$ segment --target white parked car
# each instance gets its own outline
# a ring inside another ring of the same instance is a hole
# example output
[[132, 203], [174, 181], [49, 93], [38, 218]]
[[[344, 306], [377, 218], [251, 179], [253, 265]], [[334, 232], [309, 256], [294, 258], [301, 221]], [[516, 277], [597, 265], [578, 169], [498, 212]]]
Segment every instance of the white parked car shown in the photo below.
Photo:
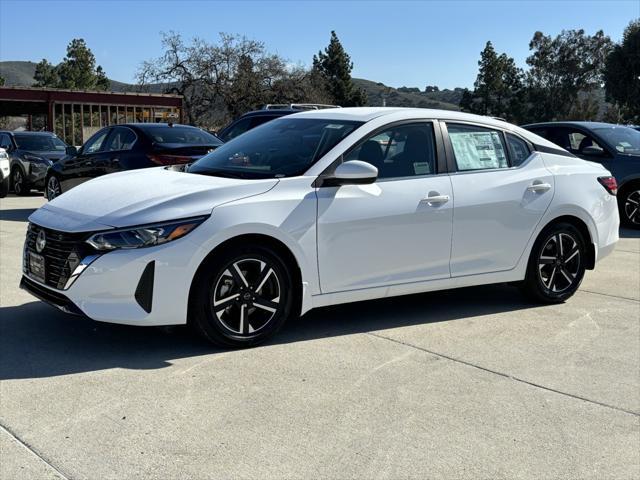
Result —
[[4, 148], [0, 148], [0, 198], [6, 197], [9, 191], [10, 181], [10, 160], [8, 154]]
[[225, 346], [252, 346], [270, 337], [290, 318], [320, 306], [482, 284], [517, 281], [530, 296], [542, 302], [563, 302], [577, 290], [585, 272], [615, 248], [619, 225], [615, 181], [602, 166], [581, 160], [533, 133], [495, 119], [448, 111], [384, 108], [345, 108], [299, 113], [269, 122], [234, 139], [191, 165], [187, 171], [165, 167], [107, 175], [76, 187], [32, 213], [25, 246], [23, 288], [57, 307], [101, 321], [135, 325], [191, 324], [209, 340]]

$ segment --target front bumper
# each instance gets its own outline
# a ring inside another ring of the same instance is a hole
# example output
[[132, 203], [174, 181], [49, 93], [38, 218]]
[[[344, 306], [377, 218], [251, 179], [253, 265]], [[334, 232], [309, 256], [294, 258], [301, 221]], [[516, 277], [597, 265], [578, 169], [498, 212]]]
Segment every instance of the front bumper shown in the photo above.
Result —
[[84, 268], [67, 289], [57, 289], [41, 283], [27, 275], [23, 276], [21, 287], [38, 298], [64, 311], [84, 315], [96, 321], [139, 326], [154, 326], [184, 324], [187, 320], [188, 301], [191, 283], [202, 257], [198, 246], [184, 238], [155, 247], [126, 250], [117, 250], [101, 255]]
[[29, 162], [28, 182], [35, 187], [38, 188], [44, 187], [46, 174], [49, 167], [50, 167], [51, 163], [37, 162]]
[[30, 293], [37, 298], [52, 306], [61, 310], [67, 313], [78, 315], [83, 315], [82, 311], [68, 298], [64, 295], [37, 282], [31, 279], [24, 274], [20, 283], [20, 288]]
[[10, 163], [9, 159], [4, 158], [0, 158], [0, 181], [5, 180], [3, 179], [9, 178], [10, 172]]

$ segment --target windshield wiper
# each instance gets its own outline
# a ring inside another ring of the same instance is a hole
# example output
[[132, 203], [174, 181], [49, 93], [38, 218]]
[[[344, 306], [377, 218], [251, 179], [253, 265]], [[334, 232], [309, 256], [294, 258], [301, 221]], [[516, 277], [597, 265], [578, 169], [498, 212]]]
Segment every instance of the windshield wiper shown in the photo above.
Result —
[[189, 173], [202, 174], [202, 175], [222, 177], [225, 178], [236, 178], [240, 179], [247, 178], [246, 176], [239, 172], [234, 172], [226, 170], [207, 169], [205, 170], [193, 171], [189, 170]]

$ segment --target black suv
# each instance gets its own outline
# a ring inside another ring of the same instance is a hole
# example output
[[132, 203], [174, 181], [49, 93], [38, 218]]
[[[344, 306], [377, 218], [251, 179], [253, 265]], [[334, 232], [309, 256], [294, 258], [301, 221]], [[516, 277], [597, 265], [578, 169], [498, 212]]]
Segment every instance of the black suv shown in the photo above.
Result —
[[45, 194], [49, 200], [87, 180], [106, 174], [135, 169], [191, 163], [223, 144], [218, 138], [198, 128], [186, 125], [159, 123], [132, 123], [115, 125], [103, 128], [93, 135], [77, 152], [71, 147], [69, 155], [51, 166], [47, 173]]
[[313, 110], [329, 108], [337, 108], [337, 106], [320, 104], [268, 104], [262, 109], [246, 113], [218, 132], [217, 135], [224, 143], [247, 131], [274, 119], [307, 110]]
[[45, 183], [45, 176], [48, 168], [60, 159], [66, 155], [67, 145], [54, 134], [50, 132], [37, 132], [23, 131], [19, 132], [9, 131], [0, 131], [0, 148], [5, 149], [10, 159], [10, 185], [16, 195], [26, 195], [33, 189], [43, 190]]

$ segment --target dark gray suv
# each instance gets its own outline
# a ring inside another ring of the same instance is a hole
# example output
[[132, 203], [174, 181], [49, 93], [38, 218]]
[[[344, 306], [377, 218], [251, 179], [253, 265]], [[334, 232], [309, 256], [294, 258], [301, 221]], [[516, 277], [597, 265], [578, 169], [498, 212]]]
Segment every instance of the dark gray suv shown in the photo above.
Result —
[[54, 134], [50, 132], [26, 132], [0, 131], [0, 147], [6, 150], [10, 158], [10, 184], [16, 195], [26, 195], [33, 189], [43, 190], [47, 168], [66, 155], [67, 145]]
[[609, 170], [616, 179], [618, 186], [618, 200], [621, 222], [626, 226], [640, 229], [640, 131], [629, 127], [607, 123], [567, 121], [565, 122], [550, 122], [526, 125], [522, 127], [553, 142], [582, 159], [599, 163]]

